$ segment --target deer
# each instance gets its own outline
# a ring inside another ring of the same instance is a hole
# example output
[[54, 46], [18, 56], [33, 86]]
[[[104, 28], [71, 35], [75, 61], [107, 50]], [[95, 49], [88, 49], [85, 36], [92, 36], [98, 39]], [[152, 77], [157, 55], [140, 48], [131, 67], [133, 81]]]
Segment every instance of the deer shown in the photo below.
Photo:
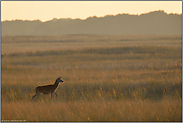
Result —
[[32, 101], [37, 95], [37, 99], [41, 93], [44, 94], [50, 94], [51, 92], [51, 99], [52, 97], [52, 96], [54, 93], [57, 98], [57, 93], [56, 95], [55, 91], [58, 86], [60, 82], [64, 82], [65, 81], [61, 80], [61, 77], [58, 77], [55, 82], [54, 84], [42, 86], [38, 86], [35, 88], [36, 94], [32, 97]]

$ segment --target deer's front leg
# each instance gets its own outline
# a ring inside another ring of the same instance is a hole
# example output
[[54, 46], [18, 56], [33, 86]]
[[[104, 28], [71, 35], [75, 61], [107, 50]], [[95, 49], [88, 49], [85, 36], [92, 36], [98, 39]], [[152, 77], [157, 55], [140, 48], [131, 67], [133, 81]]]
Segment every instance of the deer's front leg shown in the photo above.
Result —
[[57, 98], [57, 95], [58, 94], [54, 93], [56, 96]]
[[51, 97], [52, 99], [52, 95], [55, 94], [57, 98], [57, 95], [54, 91], [52, 94], [51, 92]]

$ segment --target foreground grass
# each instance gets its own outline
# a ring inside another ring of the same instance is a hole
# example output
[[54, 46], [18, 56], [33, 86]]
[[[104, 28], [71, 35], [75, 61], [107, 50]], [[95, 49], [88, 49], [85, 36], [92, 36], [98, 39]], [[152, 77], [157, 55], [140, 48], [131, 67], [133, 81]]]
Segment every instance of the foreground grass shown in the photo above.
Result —
[[[36, 37], [3, 37], [2, 58], [1, 105], [2, 113], [1, 117], [2, 121], [9, 120], [44, 121], [181, 121], [182, 111], [182, 80], [181, 47], [181, 40], [179, 36], [134, 36], [130, 37], [122, 36], [93, 36], [78, 35], [74, 36]], [[35, 94], [35, 87], [39, 85], [53, 84], [56, 78], [61, 76], [65, 82], [60, 84], [56, 92], [58, 96], [50, 100], [50, 95], [42, 95], [36, 100], [31, 101], [31, 97]], [[12, 43], [16, 44], [13, 48]], [[13, 49], [8, 51], [8, 48]], [[40, 47], [42, 45], [47, 47]], [[16, 48], [22, 48], [19, 50]]]
[[179, 100], [165, 100], [154, 102], [153, 102], [149, 100], [141, 101], [143, 100], [125, 100], [121, 101], [104, 101], [92, 102], [94, 101], [86, 102], [81, 101], [79, 102], [56, 102], [54, 101], [49, 103], [39, 102], [20, 102], [2, 103], [3, 107], [2, 108], [2, 120], [15, 120], [38, 121], [92, 121], [181, 121], [181, 101]]

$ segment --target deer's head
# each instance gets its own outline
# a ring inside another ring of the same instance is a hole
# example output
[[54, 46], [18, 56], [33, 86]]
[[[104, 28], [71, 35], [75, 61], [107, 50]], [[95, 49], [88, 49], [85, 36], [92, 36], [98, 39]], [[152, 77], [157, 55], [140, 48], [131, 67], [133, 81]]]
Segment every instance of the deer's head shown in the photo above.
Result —
[[63, 82], [65, 81], [61, 80], [61, 77], [60, 77], [55, 80], [58, 82]]

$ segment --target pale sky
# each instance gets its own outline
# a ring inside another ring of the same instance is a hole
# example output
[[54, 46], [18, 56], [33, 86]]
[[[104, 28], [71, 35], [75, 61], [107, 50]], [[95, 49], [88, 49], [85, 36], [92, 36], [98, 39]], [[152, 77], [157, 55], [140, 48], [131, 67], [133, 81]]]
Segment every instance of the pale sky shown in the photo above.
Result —
[[111, 14], [115, 15], [121, 13], [137, 14], [146, 13], [150, 11], [161, 10], [163, 10], [168, 13], [176, 13], [181, 14], [182, 12], [182, 1], [1, 1], [1, 21], [8, 20], [22, 19], [25, 20], [36, 20], [38, 19], [44, 22], [45, 21], [50, 20], [54, 18], [70, 18], [74, 19], [76, 18], [85, 19], [90, 16], [95, 16], [100, 17]]

